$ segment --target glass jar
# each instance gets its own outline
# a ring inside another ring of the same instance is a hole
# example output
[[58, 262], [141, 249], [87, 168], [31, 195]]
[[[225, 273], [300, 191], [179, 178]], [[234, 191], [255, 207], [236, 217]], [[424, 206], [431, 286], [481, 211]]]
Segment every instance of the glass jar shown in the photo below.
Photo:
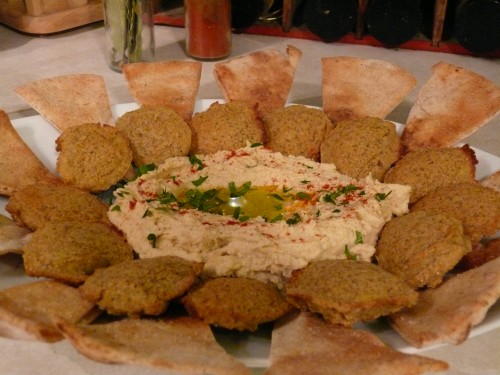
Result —
[[106, 45], [108, 57], [108, 64], [113, 70], [121, 71], [120, 65], [124, 63], [130, 63], [142, 61], [153, 61], [155, 53], [155, 45], [153, 15], [153, 2], [150, 0], [103, 0], [106, 41]]
[[211, 60], [220, 59], [228, 56], [231, 51], [231, 39], [232, 35], [231, 24], [231, 0], [184, 0], [185, 14], [186, 46], [186, 50], [187, 54], [194, 58], [204, 60]]

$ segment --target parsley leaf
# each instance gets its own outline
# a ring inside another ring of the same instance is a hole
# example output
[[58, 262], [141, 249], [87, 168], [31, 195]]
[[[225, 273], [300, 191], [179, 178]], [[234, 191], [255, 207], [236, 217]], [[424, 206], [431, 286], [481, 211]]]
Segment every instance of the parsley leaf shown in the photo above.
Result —
[[137, 168], [136, 173], [134, 177], [134, 180], [143, 175], [147, 173], [156, 169], [157, 168], [155, 164], [144, 164], [146, 165], [142, 165]]
[[288, 225], [292, 225], [296, 224], [301, 221], [301, 218], [299, 214], [298, 213], [294, 213], [293, 217], [286, 220], [286, 222]]
[[194, 166], [198, 166], [198, 170], [203, 170], [204, 168], [204, 166], [201, 160], [195, 155], [190, 155], [189, 158], [190, 163]]
[[375, 199], [380, 202], [386, 199], [392, 192], [392, 190], [387, 193], [376, 193], [375, 195]]
[[344, 249], [344, 253], [347, 259], [352, 260], [357, 260], [357, 255], [353, 254], [349, 251], [349, 249], [347, 245], [345, 245]]
[[157, 237], [154, 233], [150, 233], [149, 235], [148, 233], [147, 239], [151, 244], [154, 249], [156, 247]]
[[251, 182], [247, 181], [242, 185], [238, 188], [236, 186], [234, 182], [230, 182], [228, 185], [229, 190], [231, 198], [240, 197], [244, 195], [249, 191], [251, 186]]
[[192, 184], [196, 186], [200, 186], [208, 177], [209, 176], [201, 176], [196, 180], [192, 181]]

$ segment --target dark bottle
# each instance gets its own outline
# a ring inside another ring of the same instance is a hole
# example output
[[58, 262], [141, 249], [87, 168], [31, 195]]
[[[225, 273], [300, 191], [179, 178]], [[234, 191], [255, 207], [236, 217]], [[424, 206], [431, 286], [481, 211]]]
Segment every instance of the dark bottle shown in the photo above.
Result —
[[500, 0], [467, 0], [459, 3], [456, 9], [455, 24], [455, 36], [459, 44], [471, 52], [482, 54], [496, 51], [500, 49]]
[[421, 25], [421, 14], [420, 5], [418, 0], [371, 0], [368, 5], [366, 12], [366, 19], [367, 27], [372, 36], [383, 44], [390, 47], [397, 46], [413, 38], [419, 30]]
[[323, 40], [327, 42], [331, 42], [336, 40], [354, 30], [357, 11], [357, 0], [307, 0], [304, 7], [304, 19], [305, 23], [311, 32], [318, 36]]
[[251, 26], [258, 20], [262, 13], [264, 9], [264, 0], [231, 0], [231, 24], [233, 29], [238, 30], [242, 30], [247, 28]]

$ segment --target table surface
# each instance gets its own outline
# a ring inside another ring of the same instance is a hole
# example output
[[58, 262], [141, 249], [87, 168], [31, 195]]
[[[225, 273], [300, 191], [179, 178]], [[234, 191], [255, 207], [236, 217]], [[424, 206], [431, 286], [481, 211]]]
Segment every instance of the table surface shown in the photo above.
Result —
[[[106, 60], [103, 23], [98, 23], [50, 36], [36, 36], [22, 34], [0, 25], [0, 107], [13, 119], [37, 113], [14, 93], [13, 88], [31, 81], [52, 76], [74, 73], [90, 73], [103, 75], [108, 90], [111, 104], [132, 102], [123, 75], [108, 68]], [[305, 40], [242, 34], [233, 35], [233, 48], [231, 57], [262, 49], [277, 49], [283, 51], [289, 43], [302, 50], [303, 54], [289, 98], [290, 102], [321, 106], [321, 73], [320, 58], [332, 56], [353, 56], [385, 60], [399, 65], [415, 75], [419, 83], [413, 92], [387, 118], [404, 124], [419, 87], [430, 77], [432, 65], [441, 61], [458, 65], [476, 72], [500, 85], [500, 60], [433, 52], [391, 49], [335, 43], [327, 43]], [[424, 352], [427, 356], [448, 361], [451, 369], [443, 374], [482, 374], [487, 375], [500, 374], [500, 328], [496, 330], [470, 339], [458, 346], [446, 346]], [[41, 358], [28, 349], [22, 353], [33, 361], [20, 361], [20, 354], [10, 340], [0, 340], [0, 374], [27, 374], [29, 368], [38, 374], [53, 374], [55, 358], [51, 358], [50, 350]], [[157, 60], [188, 60], [184, 50], [184, 29], [157, 25], [155, 29]], [[500, 157], [500, 115], [491, 121], [464, 141]], [[221, 93], [213, 77], [214, 62], [204, 62], [198, 99], [221, 98]], [[255, 370], [256, 374], [263, 371]]]

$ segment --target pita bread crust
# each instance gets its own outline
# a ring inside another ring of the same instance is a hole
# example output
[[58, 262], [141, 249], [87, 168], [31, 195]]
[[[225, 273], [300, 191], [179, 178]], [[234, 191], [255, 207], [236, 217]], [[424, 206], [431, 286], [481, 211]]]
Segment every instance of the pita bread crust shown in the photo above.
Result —
[[243, 101], [251, 107], [256, 107], [260, 118], [275, 110], [284, 107], [293, 83], [297, 66], [302, 54], [300, 50], [290, 45], [286, 48], [286, 55], [279, 51], [271, 49], [253, 52], [228, 61], [215, 64], [214, 73], [217, 82], [226, 101]]
[[194, 61], [162, 61], [160, 62], [144, 62], [124, 64], [121, 67], [128, 85], [129, 91], [136, 101], [141, 105], [162, 105], [167, 106], [173, 109], [185, 120], [189, 120], [193, 114], [196, 97], [199, 89], [202, 69], [202, 63]]
[[164, 320], [126, 319], [105, 324], [81, 325], [72, 324], [61, 320], [56, 324], [65, 336], [80, 353], [94, 360], [107, 363], [121, 363], [145, 365], [163, 368], [178, 372], [190, 374], [250, 375], [250, 371], [242, 364], [225, 352], [215, 340], [208, 324], [191, 318], [182, 317]]
[[303, 312], [297, 314], [293, 314], [279, 321], [272, 333], [272, 338], [270, 359], [271, 364], [265, 375], [277, 375], [322, 374], [336, 375], [351, 374], [391, 375], [414, 374], [446, 370], [448, 366], [445, 362], [421, 356], [401, 353], [388, 347], [376, 336], [368, 331], [356, 330], [328, 323], [312, 313]]
[[418, 303], [411, 308], [397, 313], [390, 317], [391, 326], [409, 343], [418, 348], [440, 343], [460, 344], [466, 340], [472, 327], [483, 321], [489, 308], [500, 298], [500, 258], [496, 258], [480, 267], [467, 271], [448, 280], [436, 289], [429, 289], [421, 293]]
[[333, 122], [349, 119], [355, 119], [366, 116], [384, 119], [404, 99], [415, 86], [417, 82], [416, 78], [410, 73], [397, 65], [384, 61], [351, 57], [322, 57], [322, 88], [323, 110]]
[[410, 111], [407, 122], [402, 134], [402, 140], [408, 151], [426, 147], [449, 147], [473, 133], [500, 113], [500, 88], [483, 76], [460, 67], [441, 62], [433, 66], [431, 77], [423, 85], [417, 94], [417, 98]]
[[12, 124], [8, 116], [4, 111], [0, 110], [0, 195], [5, 195], [9, 196], [27, 186], [39, 182], [45, 182], [54, 183], [58, 180], [42, 163], [21, 138]]
[[108, 124], [112, 123], [112, 113], [104, 80], [102, 76], [91, 74], [71, 74], [47, 78], [31, 82], [16, 88], [15, 92], [58, 130], [62, 131], [69, 127], [83, 123], [102, 123]]
[[493, 189], [499, 192], [500, 194], [500, 170], [484, 178], [481, 182], [482, 185]]
[[77, 289], [52, 280], [45, 280], [27, 284], [23, 284], [0, 291], [0, 335], [16, 339], [45, 341], [50, 342], [60, 341], [63, 337], [53, 322], [56, 317], [62, 317], [72, 322], [77, 322], [86, 317], [95, 318], [94, 304], [83, 299]]

